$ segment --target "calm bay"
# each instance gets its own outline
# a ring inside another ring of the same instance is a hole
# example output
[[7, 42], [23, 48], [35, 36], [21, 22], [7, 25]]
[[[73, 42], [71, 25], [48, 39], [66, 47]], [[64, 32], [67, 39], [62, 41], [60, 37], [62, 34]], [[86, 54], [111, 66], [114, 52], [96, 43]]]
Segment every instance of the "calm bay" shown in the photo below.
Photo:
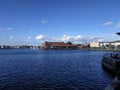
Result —
[[50, 50], [22, 49], [0, 49], [0, 90], [104, 90], [105, 87], [110, 83], [113, 78], [113, 77], [103, 70], [102, 65], [101, 67], [101, 62], [102, 56], [107, 52], [101, 51], [79, 50]]

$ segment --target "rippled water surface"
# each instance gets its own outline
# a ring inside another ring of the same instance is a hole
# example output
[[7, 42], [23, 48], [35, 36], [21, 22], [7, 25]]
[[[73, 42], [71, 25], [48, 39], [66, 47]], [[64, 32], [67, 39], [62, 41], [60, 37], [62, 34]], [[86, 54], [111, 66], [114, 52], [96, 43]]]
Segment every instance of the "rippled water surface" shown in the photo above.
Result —
[[104, 90], [104, 89], [108, 83], [112, 80], [112, 77], [103, 70], [101, 66], [101, 61], [102, 57], [105, 52], [101, 51], [73, 50], [40, 50], [20, 49], [0, 49], [0, 90]]

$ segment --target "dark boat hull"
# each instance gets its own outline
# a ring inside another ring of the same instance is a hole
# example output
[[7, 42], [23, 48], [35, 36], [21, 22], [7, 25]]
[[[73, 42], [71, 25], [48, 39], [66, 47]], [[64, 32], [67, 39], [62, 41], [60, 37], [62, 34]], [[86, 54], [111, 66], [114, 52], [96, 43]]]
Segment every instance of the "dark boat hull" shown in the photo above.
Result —
[[110, 73], [115, 74], [116, 72], [116, 67], [113, 65], [111, 65], [105, 62], [105, 59], [102, 59], [102, 66], [104, 69]]
[[119, 71], [120, 67], [120, 59], [112, 58], [111, 59], [110, 54], [106, 54], [103, 56], [102, 63], [102, 67], [109, 72], [113, 74], [115, 74]]

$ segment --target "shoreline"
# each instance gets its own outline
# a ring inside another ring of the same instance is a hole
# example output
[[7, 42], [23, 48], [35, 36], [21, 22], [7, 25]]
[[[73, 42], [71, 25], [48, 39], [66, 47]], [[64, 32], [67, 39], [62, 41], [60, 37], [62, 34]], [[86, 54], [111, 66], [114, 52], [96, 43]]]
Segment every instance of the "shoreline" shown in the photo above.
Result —
[[[107, 49], [102, 49], [90, 48], [83, 48], [71, 49], [48, 49], [38, 48], [36, 49], [43, 50], [87, 50], [96, 51], [100, 51], [113, 52], [120, 52], [120, 50]], [[0, 50], [3, 49], [33, 49], [31, 48], [0, 48]]]

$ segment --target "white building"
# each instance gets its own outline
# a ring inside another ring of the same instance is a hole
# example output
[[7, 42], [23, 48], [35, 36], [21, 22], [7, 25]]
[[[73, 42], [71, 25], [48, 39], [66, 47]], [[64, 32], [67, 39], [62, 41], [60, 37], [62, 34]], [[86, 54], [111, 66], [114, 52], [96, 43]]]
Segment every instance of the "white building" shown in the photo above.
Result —
[[91, 42], [90, 45], [91, 48], [99, 48], [100, 47], [100, 43], [98, 42]]
[[120, 39], [119, 41], [115, 41], [107, 42], [91, 42], [90, 44], [90, 48], [97, 48], [110, 49], [120, 49]]
[[100, 47], [102, 48], [115, 49], [120, 49], [120, 40], [116, 41], [106, 42], [100, 42]]

